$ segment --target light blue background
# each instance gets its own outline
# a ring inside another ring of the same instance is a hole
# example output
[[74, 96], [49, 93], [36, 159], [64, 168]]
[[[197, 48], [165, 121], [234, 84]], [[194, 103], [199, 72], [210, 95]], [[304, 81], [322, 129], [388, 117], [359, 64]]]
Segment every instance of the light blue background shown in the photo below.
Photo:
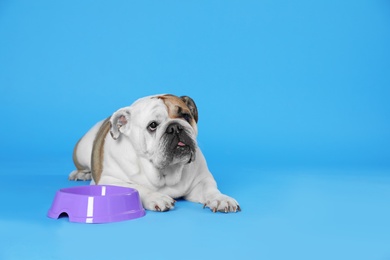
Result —
[[[262, 259], [390, 259], [390, 4], [387, 0], [323, 1], [75, 1], [20, 1], [1, 0], [0, 8], [0, 174], [2, 187], [0, 203], [0, 259], [75, 259], [79, 256], [98, 256], [99, 248], [114, 259], [131, 259], [127, 255], [160, 257], [169, 259], [200, 258], [237, 256]], [[44, 217], [55, 192], [59, 188], [87, 183], [69, 183], [66, 179], [72, 168], [71, 155], [74, 144], [93, 124], [140, 97], [160, 93], [168, 93], [191, 96], [197, 103], [199, 111], [199, 143], [222, 190], [236, 198], [245, 210], [234, 215], [212, 214], [195, 204], [180, 201], [175, 211], [163, 214], [149, 212], [146, 217], [135, 221], [103, 225], [76, 225], [63, 219], [56, 221]], [[106, 245], [98, 236], [109, 239]]]

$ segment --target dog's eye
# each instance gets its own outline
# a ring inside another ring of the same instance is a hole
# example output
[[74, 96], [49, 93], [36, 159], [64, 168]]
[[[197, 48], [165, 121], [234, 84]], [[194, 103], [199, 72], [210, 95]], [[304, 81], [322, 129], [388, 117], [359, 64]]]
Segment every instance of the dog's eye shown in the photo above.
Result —
[[158, 123], [154, 121], [152, 122], [148, 125], [148, 130], [153, 131], [155, 131], [157, 129]]
[[190, 114], [185, 113], [181, 115], [183, 116], [182, 117], [189, 123], [190, 123], [192, 118]]

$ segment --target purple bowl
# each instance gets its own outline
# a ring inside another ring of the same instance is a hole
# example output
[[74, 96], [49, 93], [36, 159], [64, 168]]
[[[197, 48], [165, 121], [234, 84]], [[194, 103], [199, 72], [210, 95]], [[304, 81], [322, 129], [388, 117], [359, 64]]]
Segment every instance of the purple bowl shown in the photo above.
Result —
[[114, 222], [133, 219], [141, 217], [145, 215], [145, 211], [140, 200], [139, 194], [137, 190], [130, 188], [107, 185], [90, 185], [88, 186], [80, 186], [61, 189], [57, 192], [51, 207], [48, 212], [48, 217], [56, 219], [63, 213], [67, 214], [70, 222], [91, 223], [101, 223]]

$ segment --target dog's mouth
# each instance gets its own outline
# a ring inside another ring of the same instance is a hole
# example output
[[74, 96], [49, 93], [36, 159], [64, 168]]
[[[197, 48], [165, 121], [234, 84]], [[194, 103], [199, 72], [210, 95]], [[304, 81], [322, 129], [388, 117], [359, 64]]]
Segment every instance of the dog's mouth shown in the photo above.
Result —
[[188, 154], [189, 158], [187, 162], [188, 163], [192, 162], [194, 160], [193, 155], [194, 154], [192, 151], [190, 146], [181, 141], [179, 141], [175, 149], [176, 151], [173, 152], [174, 157], [179, 158], [183, 158], [187, 156]]
[[191, 139], [191, 138], [184, 134], [169, 136], [167, 136], [168, 142], [168, 151], [172, 151], [175, 156], [177, 152], [179, 154], [186, 151], [191, 151], [193, 146], [194, 146], [193, 142]]
[[162, 138], [163, 138], [163, 152], [165, 159], [165, 165], [180, 163], [188, 163], [193, 162], [195, 158], [196, 142], [191, 137], [190, 133], [183, 129], [180, 129], [180, 131], [173, 132], [169, 131], [166, 131]]

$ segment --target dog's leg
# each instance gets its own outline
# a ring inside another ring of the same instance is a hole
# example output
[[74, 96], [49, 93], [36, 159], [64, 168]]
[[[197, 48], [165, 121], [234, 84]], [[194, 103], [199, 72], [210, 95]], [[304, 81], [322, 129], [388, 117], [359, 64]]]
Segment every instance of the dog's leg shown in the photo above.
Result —
[[144, 208], [148, 210], [157, 211], [161, 212], [168, 211], [174, 208], [175, 204], [175, 200], [169, 196], [158, 192], [153, 191], [140, 185], [129, 183], [110, 177], [106, 176], [102, 176], [102, 177], [98, 184], [101, 185], [113, 185], [127, 187], [135, 189], [138, 191]]
[[79, 159], [77, 155], [77, 151], [79, 144], [82, 139], [80, 139], [77, 143], [74, 149], [73, 156], [73, 160], [76, 167], [76, 170], [72, 171], [67, 179], [76, 181], [80, 180], [83, 181], [87, 181], [92, 179], [91, 169], [89, 169], [90, 167], [84, 165], [79, 162]]
[[104, 120], [99, 122], [86, 133], [76, 144], [73, 151], [73, 160], [75, 167], [76, 165], [76, 170], [72, 171], [69, 176], [69, 180], [81, 180], [86, 181], [92, 179], [91, 168], [92, 170], [91, 161], [91, 157], [93, 145], [96, 135], [105, 121]]
[[79, 144], [82, 139], [80, 139], [75, 146], [73, 153], [73, 161], [77, 169], [71, 172], [68, 178], [70, 180], [78, 181], [79, 180], [83, 181], [87, 181], [92, 179], [91, 170], [87, 167], [83, 165], [79, 162], [79, 158], [77, 156], [77, 151]]
[[209, 176], [198, 183], [185, 198], [187, 200], [204, 204], [204, 208], [207, 207], [215, 213], [217, 211], [225, 213], [241, 211], [241, 208], [236, 200], [228, 196], [221, 193], [218, 189], [215, 181], [213, 177]]

